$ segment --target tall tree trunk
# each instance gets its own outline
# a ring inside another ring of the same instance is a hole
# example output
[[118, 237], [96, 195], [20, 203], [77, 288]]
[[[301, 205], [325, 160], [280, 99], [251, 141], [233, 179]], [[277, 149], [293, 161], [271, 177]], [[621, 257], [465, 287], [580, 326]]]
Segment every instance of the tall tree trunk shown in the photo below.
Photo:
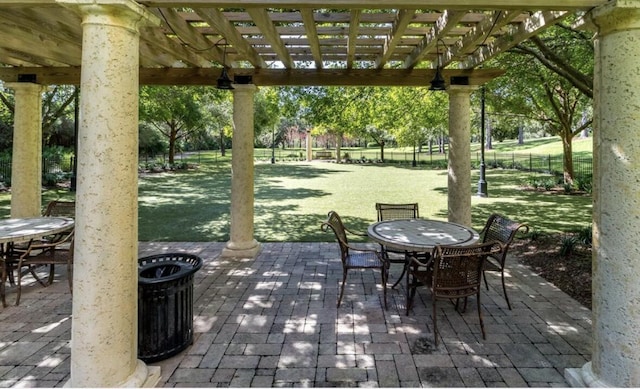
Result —
[[174, 164], [174, 160], [176, 145], [176, 132], [173, 128], [170, 133], [169, 142], [169, 164], [172, 165]]
[[337, 163], [341, 163], [342, 159], [341, 153], [342, 141], [342, 134], [338, 134], [337, 136], [336, 134], [336, 161]]
[[[574, 170], [572, 156], [572, 139], [571, 135], [568, 136], [564, 135], [562, 136], [563, 152], [563, 170], [564, 182], [569, 184], [573, 184], [574, 176]], [[569, 134], [572, 132], [568, 130]]]
[[221, 156], [225, 156], [226, 155], [226, 151], [224, 139], [224, 130], [221, 129], [219, 134], [220, 140], [220, 148]]
[[380, 160], [384, 162], [384, 152], [385, 142], [384, 140], [380, 142], [380, 150], [381, 156]]
[[524, 143], [524, 128], [523, 126], [519, 126], [518, 131], [518, 143], [519, 145], [523, 145]]

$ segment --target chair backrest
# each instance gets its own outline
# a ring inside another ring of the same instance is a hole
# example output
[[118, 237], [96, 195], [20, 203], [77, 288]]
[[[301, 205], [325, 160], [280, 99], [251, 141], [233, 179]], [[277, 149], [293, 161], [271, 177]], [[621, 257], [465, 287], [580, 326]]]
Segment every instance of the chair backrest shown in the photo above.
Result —
[[67, 252], [66, 258], [68, 257], [68, 262], [73, 263], [75, 227], [73, 228], [62, 235], [57, 236], [57, 239], [49, 242], [35, 241], [31, 241], [27, 249], [21, 254], [21, 258], [32, 258], [35, 252], [37, 257], [38, 255], [40, 262], [46, 256], [50, 256], [53, 262], [60, 262], [55, 260], [59, 257], [54, 253]]
[[75, 201], [62, 201], [54, 200], [49, 202], [42, 216], [59, 217], [66, 217], [75, 218]]
[[433, 273], [432, 285], [435, 296], [440, 297], [452, 298], [469, 296], [477, 293], [481, 283], [482, 271], [485, 259], [489, 255], [499, 253], [502, 247], [500, 243], [496, 242], [488, 242], [465, 246], [447, 246], [439, 245], [434, 248], [433, 253]]
[[346, 231], [343, 223], [339, 215], [335, 211], [331, 211], [328, 213], [328, 217], [326, 221], [322, 223], [321, 228], [323, 231], [327, 232], [329, 228], [333, 231], [339, 244], [343, 261], [347, 257], [348, 253], [348, 240]]
[[503, 265], [509, 247], [518, 232], [527, 233], [530, 227], [526, 224], [517, 222], [499, 214], [495, 214], [490, 215], [482, 232], [482, 242], [498, 241], [502, 244], [503, 248], [500, 258], [499, 258]]
[[377, 213], [377, 221], [400, 219], [408, 219], [419, 218], [418, 203], [395, 204], [385, 203], [376, 203], [375, 205]]

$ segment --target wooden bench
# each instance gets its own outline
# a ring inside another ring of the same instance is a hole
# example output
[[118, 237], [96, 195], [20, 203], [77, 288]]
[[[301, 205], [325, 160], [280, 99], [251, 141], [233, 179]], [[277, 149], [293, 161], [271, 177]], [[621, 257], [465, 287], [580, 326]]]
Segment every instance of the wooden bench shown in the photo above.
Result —
[[315, 153], [316, 159], [329, 159], [333, 158], [333, 156], [332, 151], [316, 151], [316, 155]]

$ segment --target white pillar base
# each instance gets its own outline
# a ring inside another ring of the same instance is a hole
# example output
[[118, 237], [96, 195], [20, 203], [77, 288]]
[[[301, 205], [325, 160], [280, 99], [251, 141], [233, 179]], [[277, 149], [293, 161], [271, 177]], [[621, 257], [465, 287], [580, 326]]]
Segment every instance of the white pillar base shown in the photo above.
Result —
[[[161, 376], [161, 368], [158, 366], [148, 366], [142, 361], [138, 359], [136, 369], [131, 376], [127, 378], [124, 382], [119, 385], [119, 387], [126, 388], [150, 388], [158, 386]], [[71, 382], [71, 379], [64, 384], [64, 388], [69, 388], [74, 387]]]
[[250, 242], [242, 243], [233, 242], [231, 241], [227, 242], [226, 247], [222, 250], [221, 257], [224, 258], [255, 258], [261, 247], [259, 241], [258, 243], [255, 239]]
[[582, 368], [569, 368], [565, 369], [565, 378], [571, 387], [613, 387], [599, 380], [593, 371], [591, 362], [587, 362]]

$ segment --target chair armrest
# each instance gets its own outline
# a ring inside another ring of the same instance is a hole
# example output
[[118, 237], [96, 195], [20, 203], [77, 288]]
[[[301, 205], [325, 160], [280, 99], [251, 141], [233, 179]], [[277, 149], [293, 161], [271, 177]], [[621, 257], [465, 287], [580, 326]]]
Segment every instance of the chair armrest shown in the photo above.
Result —
[[409, 256], [410, 261], [409, 265], [413, 267], [424, 267], [429, 268], [432, 264], [432, 256], [428, 256], [430, 257], [425, 261], [427, 262], [422, 262], [417, 258], [414, 256]]
[[20, 257], [21, 259], [27, 257], [34, 251], [39, 251], [56, 250], [57, 247], [68, 244], [72, 242], [73, 233], [70, 233], [61, 239], [56, 241], [50, 242], [39, 240], [34, 240], [30, 241], [28, 247], [24, 251]]
[[21, 259], [24, 258], [29, 257], [32, 252], [35, 251], [46, 251], [51, 249], [55, 249], [55, 247], [59, 245], [55, 243], [43, 243], [40, 241], [36, 241], [38, 242], [31, 243], [25, 251], [23, 251], [20, 257]]
[[356, 236], [364, 237], [368, 237], [368, 234], [354, 231], [351, 230], [346, 227], [344, 227], [345, 231], [350, 234]]
[[381, 256], [381, 254], [380, 250], [367, 248], [359, 247], [355, 246], [351, 244], [345, 244], [346, 247], [351, 251], [365, 252], [376, 253], [376, 255]]

